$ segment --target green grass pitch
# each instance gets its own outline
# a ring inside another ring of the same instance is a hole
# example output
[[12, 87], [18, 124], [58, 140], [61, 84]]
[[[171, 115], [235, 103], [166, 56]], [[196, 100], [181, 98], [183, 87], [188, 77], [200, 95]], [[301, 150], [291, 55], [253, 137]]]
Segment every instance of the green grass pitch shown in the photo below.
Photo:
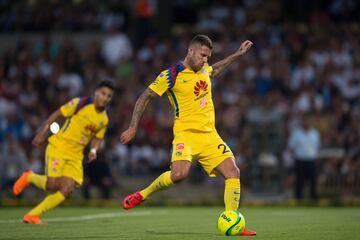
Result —
[[[129, 211], [115, 208], [73, 208], [65, 207], [56, 209], [44, 215], [43, 220], [48, 223], [41, 225], [28, 225], [21, 222], [21, 217], [30, 208], [0, 208], [0, 239], [135, 239], [193, 239], [200, 240], [245, 238], [243, 237], [228, 237], [218, 235], [216, 227], [217, 218], [223, 208], [211, 207], [151, 207], [143, 206]], [[299, 240], [314, 239], [319, 240], [324, 239], [360, 239], [360, 208], [310, 208], [302, 207], [245, 207], [240, 210], [246, 218], [247, 228], [255, 230], [259, 234], [255, 237], [249, 237], [257, 240], [264, 239], [289, 240], [287, 239]]]

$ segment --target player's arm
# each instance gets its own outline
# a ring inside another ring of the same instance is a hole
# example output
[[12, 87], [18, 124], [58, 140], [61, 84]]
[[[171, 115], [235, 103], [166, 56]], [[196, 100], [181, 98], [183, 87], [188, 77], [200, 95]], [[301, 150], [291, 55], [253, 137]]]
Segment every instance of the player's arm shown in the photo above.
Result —
[[51, 124], [52, 123], [56, 121], [60, 118], [64, 116], [63, 115], [60, 109], [57, 110], [51, 114], [43, 124], [32, 141], [33, 146], [38, 147], [44, 142], [45, 138]]
[[243, 42], [238, 50], [234, 53], [222, 60], [212, 65], [213, 70], [211, 76], [214, 77], [218, 76], [221, 73], [229, 66], [234, 62], [240, 58], [240, 56], [247, 52], [251, 47], [253, 44], [251, 41], [247, 40]]
[[97, 157], [97, 153], [100, 148], [101, 144], [103, 139], [101, 139], [94, 137], [90, 142], [90, 150], [88, 154], [88, 162], [90, 162], [96, 159]]
[[142, 115], [146, 108], [147, 104], [155, 97], [159, 95], [149, 88], [147, 88], [141, 95], [138, 99], [135, 105], [133, 112], [131, 121], [129, 126], [127, 130], [124, 131], [121, 135], [120, 139], [122, 144], [126, 144], [131, 141], [134, 137], [137, 131], [140, 120]]

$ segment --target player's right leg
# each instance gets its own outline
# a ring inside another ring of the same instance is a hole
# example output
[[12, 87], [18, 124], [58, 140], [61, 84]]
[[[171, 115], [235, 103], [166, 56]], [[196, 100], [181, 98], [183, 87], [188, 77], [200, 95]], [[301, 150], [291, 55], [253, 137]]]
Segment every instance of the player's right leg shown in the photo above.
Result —
[[23, 192], [23, 191], [29, 184], [28, 177], [31, 172], [33, 171], [29, 170], [27, 171], [26, 171], [18, 178], [13, 186], [13, 194], [16, 196]]
[[37, 187], [45, 191], [46, 189], [47, 176], [41, 175], [36, 174], [30, 170], [27, 171], [25, 171], [17, 180], [13, 186], [13, 193], [16, 197], [17, 196], [24, 191], [25, 188], [31, 183]]
[[179, 182], [187, 177], [190, 169], [190, 161], [184, 160], [179, 160], [172, 163], [172, 167], [171, 171], [167, 171], [162, 174], [152, 182], [149, 186], [142, 190], [134, 193], [124, 198], [123, 205], [124, 209], [130, 209], [135, 207], [139, 205], [153, 194], [153, 193], [167, 189], [176, 183]]
[[[52, 189], [48, 187], [49, 183], [49, 179], [48, 176], [56, 178], [62, 176], [62, 170], [64, 163], [58, 156], [58, 152], [55, 148], [47, 144], [45, 160], [46, 159], [45, 169], [46, 175], [42, 175], [36, 174], [30, 170], [24, 172], [17, 180], [13, 186], [13, 194], [16, 196], [23, 192], [24, 190], [30, 183], [39, 188], [43, 190], [48, 190], [52, 191]], [[52, 185], [51, 183], [50, 181], [50, 185]]]
[[123, 205], [124, 209], [130, 209], [140, 204], [152, 195], [153, 193], [167, 189], [176, 183], [182, 180], [187, 177], [190, 169], [191, 159], [192, 161], [192, 155], [196, 153], [196, 147], [191, 140], [193, 137], [188, 135], [193, 133], [181, 132], [175, 133], [174, 139], [172, 144], [173, 146], [171, 159], [172, 163], [171, 167], [171, 171], [167, 171], [162, 174], [152, 182], [149, 186], [142, 190], [134, 193], [124, 198]]

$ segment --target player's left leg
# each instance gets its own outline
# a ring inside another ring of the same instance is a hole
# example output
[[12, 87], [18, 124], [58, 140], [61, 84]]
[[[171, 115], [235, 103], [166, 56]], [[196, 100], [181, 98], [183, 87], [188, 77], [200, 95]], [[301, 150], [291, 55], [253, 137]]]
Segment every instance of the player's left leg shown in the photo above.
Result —
[[[239, 205], [240, 195], [240, 169], [236, 166], [234, 156], [230, 149], [217, 133], [218, 132], [213, 132], [202, 138], [202, 142], [204, 142], [205, 146], [202, 153], [201, 152], [199, 161], [204, 169], [210, 176], [214, 176], [221, 175], [225, 178], [224, 201], [226, 210], [237, 211]], [[240, 234], [243, 236], [252, 236], [256, 235], [256, 232], [251, 230], [246, 229]]]
[[[230, 157], [231, 158], [227, 158], [216, 167], [215, 170], [225, 177], [225, 188], [224, 195], [225, 209], [228, 210], [233, 210], [237, 211], [239, 205], [240, 195], [240, 171], [238, 167], [237, 167], [235, 163], [234, 158]], [[239, 235], [244, 236], [255, 236], [256, 232], [252, 230], [244, 229], [242, 233]]]
[[218, 165], [215, 169], [218, 172], [225, 178], [224, 203], [225, 201], [225, 210], [234, 210], [234, 211], [238, 209], [240, 197], [240, 171], [238, 167], [237, 167], [235, 163], [234, 158], [230, 157], [228, 158], [227, 158]]
[[202, 166], [209, 176], [217, 176], [222, 175], [225, 179], [225, 186], [224, 195], [225, 209], [228, 210], [236, 211], [238, 208], [240, 197], [240, 170], [236, 165], [234, 160], [234, 156], [231, 150], [227, 145], [221, 138], [218, 133], [215, 131], [207, 134], [202, 134], [198, 140], [198, 144], [202, 144], [203, 146], [201, 153], [199, 155], [199, 162]]

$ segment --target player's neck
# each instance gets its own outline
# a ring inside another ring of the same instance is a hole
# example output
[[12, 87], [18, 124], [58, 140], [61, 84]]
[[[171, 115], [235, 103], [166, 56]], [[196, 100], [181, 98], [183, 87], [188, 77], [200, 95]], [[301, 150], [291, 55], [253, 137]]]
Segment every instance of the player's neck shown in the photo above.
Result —
[[99, 113], [104, 111], [105, 109], [105, 107], [96, 106], [95, 104], [95, 111]]
[[189, 60], [186, 56], [182, 63], [186, 68], [192, 71], [194, 71], [191, 67], [189, 63]]

